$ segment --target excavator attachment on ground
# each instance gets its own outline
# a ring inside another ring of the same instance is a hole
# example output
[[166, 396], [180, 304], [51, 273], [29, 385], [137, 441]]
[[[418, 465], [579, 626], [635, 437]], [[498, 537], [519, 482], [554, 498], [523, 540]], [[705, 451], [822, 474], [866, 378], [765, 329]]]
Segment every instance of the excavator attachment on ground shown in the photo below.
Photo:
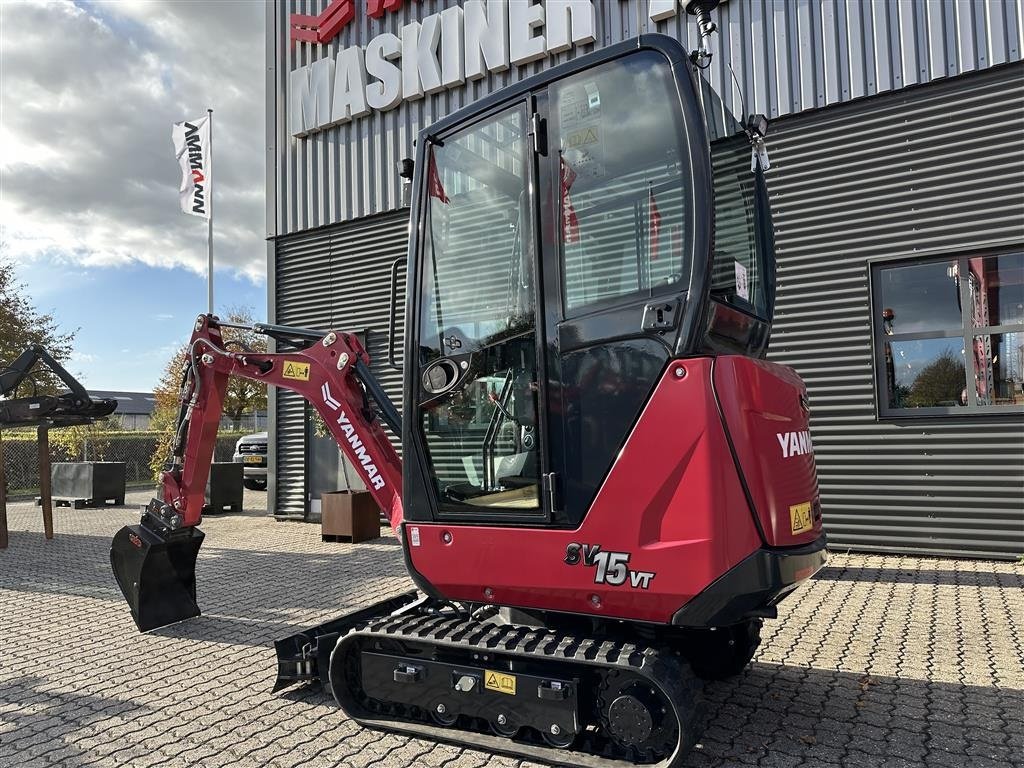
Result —
[[[697, 75], [707, 49], [689, 55], [674, 39], [653, 35], [605, 48], [512, 85], [448, 116], [420, 133], [413, 169], [401, 415], [370, 370], [368, 355], [355, 334], [267, 325], [253, 327], [279, 341], [273, 355], [226, 348], [216, 316], [197, 318], [183, 372], [177, 436], [156, 498], [137, 524], [117, 533], [111, 555], [117, 579], [141, 630], [197, 615], [195, 571], [204, 490], [228, 377], [238, 375], [297, 392], [316, 410], [391, 524], [416, 589], [277, 641], [277, 688], [320, 681], [350, 716], [366, 725], [515, 755], [583, 766], [680, 765], [701, 729], [701, 681], [738, 673], [754, 656], [763, 620], [827, 559], [805, 388], [794, 371], [765, 360], [774, 305], [775, 260], [766, 182], [765, 119], [736, 120]], [[702, 36], [710, 34], [707, 2], [696, 1]], [[401, 461], [384, 429], [402, 441]]]
[[[23, 427], [44, 425], [58, 427], [89, 423], [112, 414], [118, 405], [115, 399], [93, 399], [77, 379], [72, 375], [40, 345], [31, 345], [16, 359], [0, 371], [0, 419], [0, 427]], [[34, 387], [31, 395], [16, 396], [26, 382], [34, 383], [34, 372], [40, 364], [46, 367], [68, 388], [67, 392], [56, 394], [39, 394]]]

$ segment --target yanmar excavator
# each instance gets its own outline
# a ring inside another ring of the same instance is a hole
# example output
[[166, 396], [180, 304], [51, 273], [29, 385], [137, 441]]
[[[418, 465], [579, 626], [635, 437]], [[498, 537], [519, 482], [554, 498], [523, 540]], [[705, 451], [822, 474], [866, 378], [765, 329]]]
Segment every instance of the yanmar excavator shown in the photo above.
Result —
[[[413, 185], [406, 307], [403, 400], [400, 414], [371, 371], [367, 353], [355, 334], [271, 325], [254, 326], [278, 342], [275, 354], [229, 348], [213, 315], [197, 318], [183, 374], [178, 434], [158, 498], [112, 542], [112, 566], [141, 631], [196, 616], [195, 570], [205, 486], [228, 376], [242, 376], [299, 393], [316, 409], [390, 522], [416, 589], [276, 642], [279, 687], [320, 680], [350, 716], [368, 726], [541, 760], [585, 766], [636, 764], [679, 765], [698, 735], [701, 680], [740, 672], [756, 650], [762, 619], [827, 559], [804, 386], [792, 369], [765, 361], [774, 301], [773, 238], [766, 189], [763, 117], [737, 123], [696, 76], [703, 54], [690, 55], [672, 38], [644, 35], [533, 76], [454, 113], [419, 134], [416, 162], [404, 164]], [[401, 441], [401, 460], [384, 428]]]

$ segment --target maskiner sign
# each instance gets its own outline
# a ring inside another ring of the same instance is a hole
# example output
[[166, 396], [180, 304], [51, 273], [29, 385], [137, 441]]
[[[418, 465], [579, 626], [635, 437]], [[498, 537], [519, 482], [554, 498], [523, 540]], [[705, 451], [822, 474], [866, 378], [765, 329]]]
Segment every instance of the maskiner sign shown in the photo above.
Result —
[[179, 191], [181, 210], [186, 213], [210, 219], [211, 174], [210, 153], [210, 116], [205, 116], [199, 119], [173, 124], [172, 138], [176, 155], [182, 172], [182, 177]]
[[[454, 6], [403, 26], [398, 33], [377, 34], [367, 45], [342, 48], [335, 57], [326, 57], [289, 72], [288, 122], [292, 136], [304, 136], [377, 111], [391, 110], [403, 101], [417, 99], [485, 77], [489, 73], [498, 72], [533, 62], [596, 40], [596, 12], [593, 0], [547, 0], [546, 4], [501, 0], [466, 0], [463, 7]], [[340, 13], [355, 6], [331, 4], [320, 17], [300, 17], [306, 28], [292, 30], [311, 45], [330, 39], [352, 16]]]

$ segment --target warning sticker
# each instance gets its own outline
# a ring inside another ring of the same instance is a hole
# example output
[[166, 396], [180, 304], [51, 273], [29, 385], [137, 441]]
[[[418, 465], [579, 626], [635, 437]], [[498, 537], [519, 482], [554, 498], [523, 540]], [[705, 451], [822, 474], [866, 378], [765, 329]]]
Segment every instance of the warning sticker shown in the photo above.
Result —
[[571, 149], [599, 142], [598, 132], [598, 128], [594, 127], [588, 127], [567, 135], [565, 142], [565, 147]]
[[485, 670], [485, 687], [486, 689], [510, 695], [516, 695], [516, 676], [495, 671]]
[[795, 505], [790, 507], [791, 525], [791, 533], [795, 535], [812, 529], [811, 505], [810, 501], [802, 504]]
[[282, 373], [283, 378], [302, 381], [309, 381], [310, 377], [310, 363], [291, 361], [287, 361], [284, 366]]

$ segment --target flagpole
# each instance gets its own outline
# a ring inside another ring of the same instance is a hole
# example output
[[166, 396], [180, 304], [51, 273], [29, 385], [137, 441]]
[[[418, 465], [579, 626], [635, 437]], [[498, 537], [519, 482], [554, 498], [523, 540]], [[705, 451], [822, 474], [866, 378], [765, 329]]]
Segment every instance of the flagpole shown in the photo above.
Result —
[[208, 264], [207, 285], [208, 313], [213, 315], [214, 307], [213, 282], [213, 210], [212, 157], [213, 130], [212, 109], [208, 109], [208, 134], [209, 138], [208, 155], [208, 170], [209, 178], [207, 182], [208, 196], [207, 200], [209, 217], [208, 218]]

